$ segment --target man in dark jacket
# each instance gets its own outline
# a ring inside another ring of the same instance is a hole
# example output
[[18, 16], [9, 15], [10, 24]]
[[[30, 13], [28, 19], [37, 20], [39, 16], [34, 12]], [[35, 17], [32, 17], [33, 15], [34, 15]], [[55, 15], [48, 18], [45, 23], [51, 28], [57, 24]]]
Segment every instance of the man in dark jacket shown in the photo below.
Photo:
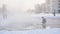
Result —
[[46, 26], [46, 18], [42, 17], [42, 26], [45, 30]]

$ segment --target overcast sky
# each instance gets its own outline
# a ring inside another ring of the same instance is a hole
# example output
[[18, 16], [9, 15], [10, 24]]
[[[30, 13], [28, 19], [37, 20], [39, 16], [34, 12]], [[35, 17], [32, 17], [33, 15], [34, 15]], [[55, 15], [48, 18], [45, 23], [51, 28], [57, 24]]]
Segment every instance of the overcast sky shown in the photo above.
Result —
[[6, 4], [8, 9], [15, 9], [27, 11], [25, 10], [30, 9], [34, 8], [35, 3], [36, 4], [41, 4], [45, 2], [45, 0], [0, 0], [0, 7], [2, 7], [2, 4]]

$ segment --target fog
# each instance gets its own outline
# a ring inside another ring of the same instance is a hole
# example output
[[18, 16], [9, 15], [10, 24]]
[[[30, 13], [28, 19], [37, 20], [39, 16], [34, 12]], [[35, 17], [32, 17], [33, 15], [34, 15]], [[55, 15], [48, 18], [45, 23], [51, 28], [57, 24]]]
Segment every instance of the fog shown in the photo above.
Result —
[[0, 0], [0, 6], [1, 8], [3, 4], [6, 4], [7, 10], [16, 10], [18, 12], [26, 11], [28, 9], [34, 9], [34, 5], [37, 4], [41, 4], [45, 2], [45, 0]]
[[[60, 18], [60, 14], [56, 14], [56, 16], [53, 15], [55, 15], [55, 11], [54, 14], [50, 13], [48, 13], [49, 11], [45, 13], [44, 14], [45, 10], [45, 7], [44, 9], [45, 5], [44, 3], [47, 1], [43, 0], [0, 0], [0, 30], [19, 30], [24, 29], [22, 30], [26, 29], [24, 30], [29, 29], [40, 29], [42, 25], [41, 26], [42, 20], [41, 16], [42, 17], [43, 15], [45, 19], [46, 17], [47, 21], [46, 24], [47, 22], [47, 27], [50, 28], [60, 28], [60, 22], [59, 24], [60, 20], [59, 22]], [[41, 10], [40, 6], [41, 7], [42, 5], [42, 11]], [[48, 5], [47, 3], [46, 5]], [[43, 11], [43, 13], [41, 12]], [[49, 8], [49, 7], [48, 6], [48, 8]], [[48, 9], [47, 8], [47, 10], [48, 10]], [[29, 13], [30, 13], [30, 14], [29, 15]], [[57, 24], [57, 22], [58, 22], [58, 23]]]

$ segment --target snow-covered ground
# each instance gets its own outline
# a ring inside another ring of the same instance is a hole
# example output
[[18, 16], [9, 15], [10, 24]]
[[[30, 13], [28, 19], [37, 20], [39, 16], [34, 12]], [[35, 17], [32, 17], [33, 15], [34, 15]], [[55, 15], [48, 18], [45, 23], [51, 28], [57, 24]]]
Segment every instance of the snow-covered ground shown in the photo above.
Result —
[[40, 17], [44, 16], [46, 18], [47, 22], [47, 27], [51, 27], [55, 28], [58, 27], [59, 29], [60, 25], [60, 14], [56, 14], [56, 16], [53, 16], [53, 14], [46, 14], [42, 13], [40, 14], [32, 14], [34, 15], [26, 14], [22, 14], [18, 15], [20, 14], [15, 15], [17, 14], [13, 15], [8, 15], [7, 19], [5, 19], [1, 18], [0, 21], [0, 29], [3, 30], [18, 30], [31, 29], [37, 29], [41, 28], [41, 25], [40, 25], [42, 21], [42, 18]]
[[31, 30], [19, 31], [0, 31], [0, 34], [60, 34], [60, 28], [56, 28], [52, 29], [41, 29]]

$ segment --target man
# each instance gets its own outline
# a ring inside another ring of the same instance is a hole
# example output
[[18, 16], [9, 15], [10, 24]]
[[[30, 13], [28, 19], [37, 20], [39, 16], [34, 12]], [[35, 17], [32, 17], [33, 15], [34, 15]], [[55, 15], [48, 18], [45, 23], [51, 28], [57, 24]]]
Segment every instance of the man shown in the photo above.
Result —
[[45, 30], [46, 26], [46, 18], [42, 17], [42, 28], [44, 28]]
[[54, 17], [55, 15], [55, 10], [53, 13]]

